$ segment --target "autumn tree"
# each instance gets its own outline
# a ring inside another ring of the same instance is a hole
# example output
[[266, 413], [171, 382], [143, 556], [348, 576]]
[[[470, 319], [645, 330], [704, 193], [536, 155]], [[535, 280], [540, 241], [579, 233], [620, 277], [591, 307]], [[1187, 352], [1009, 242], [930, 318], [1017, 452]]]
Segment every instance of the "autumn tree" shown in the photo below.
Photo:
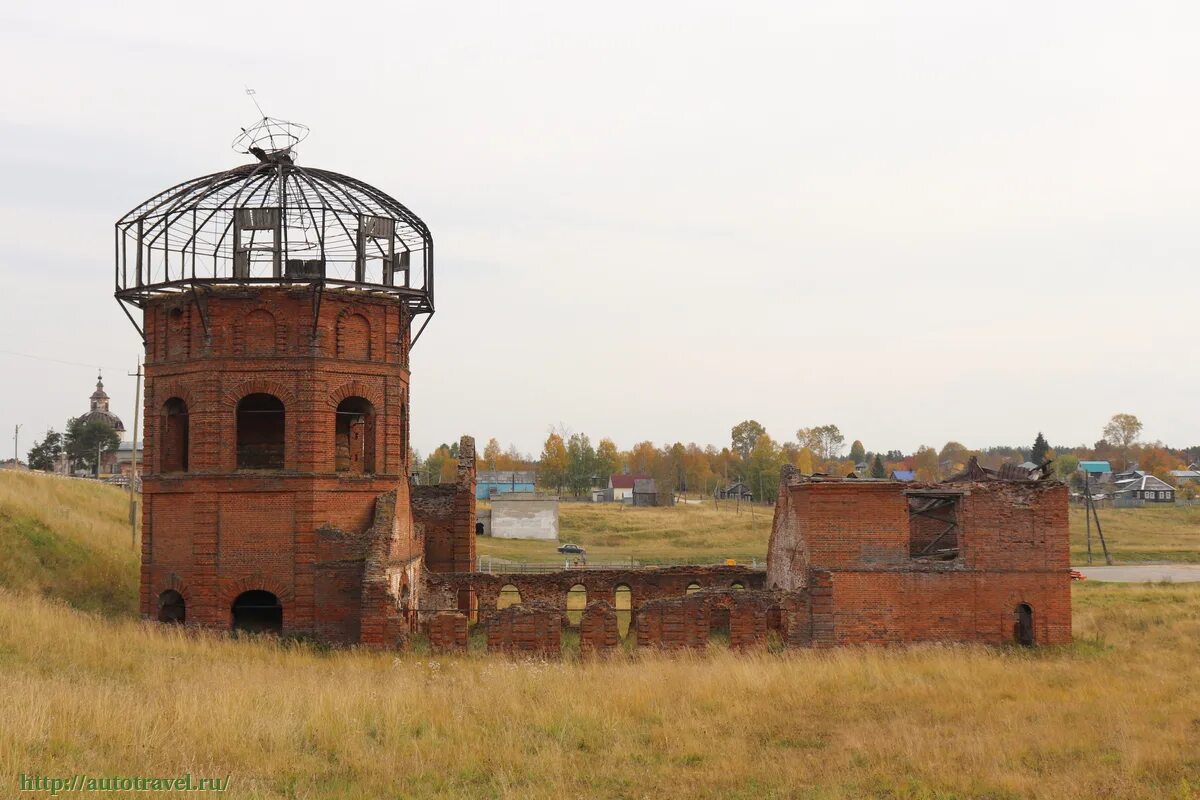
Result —
[[538, 480], [544, 487], [553, 487], [559, 494], [566, 481], [569, 467], [569, 457], [566, 445], [561, 434], [551, 430], [546, 440], [538, 464]]
[[1041, 431], [1039, 431], [1037, 435], [1031, 451], [1029, 462], [1040, 465], [1045, 461], [1050, 448]]
[[596, 470], [598, 474], [605, 483], [611, 475], [620, 472], [621, 463], [618, 449], [614, 441], [610, 438], [602, 438], [599, 442], [596, 449]]
[[586, 434], [576, 433], [569, 438], [567, 445], [568, 463], [566, 473], [566, 484], [576, 497], [591, 489], [596, 471], [596, 454]]
[[764, 433], [759, 436], [744, 463], [742, 477], [756, 498], [761, 501], [774, 502], [778, 493], [780, 472], [783, 461], [781, 447], [768, 435]]
[[866, 453], [862, 441], [855, 439], [850, 448], [849, 459], [856, 465], [866, 461]]
[[938, 453], [932, 447], [920, 446], [914, 455], [913, 460], [917, 478], [922, 481], [931, 482], [939, 480], [941, 476]]
[[760, 436], [766, 433], [765, 428], [755, 420], [746, 420], [732, 427], [731, 434], [731, 440], [732, 448], [743, 460], [747, 458]]
[[1128, 468], [1128, 449], [1136, 442], [1142, 430], [1143, 426], [1136, 416], [1128, 413], [1119, 413], [1114, 415], [1104, 427], [1103, 432], [1104, 439], [1122, 453], [1122, 468]]
[[489, 439], [484, 449], [483, 454], [484, 461], [488, 464], [490, 470], [496, 471], [498, 462], [502, 455], [501, 447], [497, 439], [493, 437]]
[[830, 424], [809, 428], [802, 428], [796, 431], [796, 438], [802, 446], [808, 448], [823, 469], [828, 469], [840, 457], [844, 444], [844, 437], [836, 425]]

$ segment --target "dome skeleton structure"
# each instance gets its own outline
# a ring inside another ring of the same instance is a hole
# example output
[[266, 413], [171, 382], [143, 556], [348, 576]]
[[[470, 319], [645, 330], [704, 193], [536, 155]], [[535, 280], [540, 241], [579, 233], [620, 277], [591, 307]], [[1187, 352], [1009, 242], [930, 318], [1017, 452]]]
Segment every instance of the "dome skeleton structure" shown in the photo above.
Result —
[[115, 259], [116, 296], [129, 318], [138, 325], [124, 304], [141, 306], [148, 297], [209, 287], [269, 285], [311, 286], [317, 296], [326, 286], [383, 295], [402, 300], [411, 316], [428, 315], [413, 340], [414, 344], [433, 312], [433, 250], [431, 234], [423, 221], [401, 203], [368, 184], [342, 174], [296, 165], [294, 146], [308, 134], [304, 126], [265, 117], [234, 140], [234, 150], [255, 156], [256, 162], [190, 180], [160, 192], [125, 215], [116, 224]]

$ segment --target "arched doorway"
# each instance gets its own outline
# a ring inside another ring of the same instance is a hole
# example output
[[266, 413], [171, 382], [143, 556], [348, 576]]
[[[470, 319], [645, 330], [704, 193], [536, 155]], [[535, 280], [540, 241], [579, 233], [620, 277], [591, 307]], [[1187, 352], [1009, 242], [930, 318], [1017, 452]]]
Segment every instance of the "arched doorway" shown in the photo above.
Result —
[[1026, 603], [1019, 603], [1014, 610], [1014, 641], [1023, 646], [1033, 646], [1035, 642], [1032, 607]]
[[616, 612], [619, 636], [623, 639], [629, 634], [632, 618], [632, 590], [627, 584], [619, 584], [615, 587], [614, 596], [614, 605]]
[[171, 624], [184, 624], [186, 617], [186, 603], [180, 592], [173, 590], [166, 590], [159, 595], [158, 602], [158, 611], [157, 618], [159, 622]]
[[283, 607], [275, 594], [264, 590], [250, 590], [238, 595], [232, 606], [232, 630], [259, 633], [281, 633], [283, 625]]
[[587, 588], [581, 584], [575, 584], [569, 589], [566, 599], [567, 618], [570, 625], [577, 626], [581, 624], [583, 612], [587, 604]]

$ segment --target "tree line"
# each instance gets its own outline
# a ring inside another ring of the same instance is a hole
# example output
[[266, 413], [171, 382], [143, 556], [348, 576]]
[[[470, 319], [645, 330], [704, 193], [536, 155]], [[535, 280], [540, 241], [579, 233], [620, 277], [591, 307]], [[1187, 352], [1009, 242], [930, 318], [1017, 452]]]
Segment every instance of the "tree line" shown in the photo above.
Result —
[[[757, 500], [773, 503], [778, 493], [780, 469], [789, 463], [802, 473], [885, 478], [899, 471], [911, 472], [916, 480], [934, 482], [961, 472], [974, 457], [983, 468], [999, 469], [1003, 464], [1052, 461], [1057, 478], [1076, 484], [1080, 481], [1079, 461], [1108, 460], [1116, 471], [1137, 467], [1175, 485], [1170, 472], [1200, 460], [1200, 447], [1174, 449], [1159, 442], [1141, 442], [1142, 423], [1133, 414], [1114, 414], [1093, 445], [1052, 446], [1039, 430], [1028, 447], [999, 445], [973, 449], [954, 439], [937, 448], [926, 444], [907, 454], [897, 449], [870, 449], [858, 438], [850, 442], [835, 423], [798, 428], [792, 437], [778, 441], [757, 421], [749, 418], [731, 427], [729, 445], [639, 442], [625, 450], [612, 439], [605, 436], [594, 443], [588, 433], [572, 432], [560, 425], [550, 430], [537, 457], [521, 453], [514, 444], [504, 448], [494, 437], [488, 440], [478, 464], [480, 469], [533, 471], [540, 489], [579, 496], [606, 486], [610, 475], [626, 472], [654, 478], [660, 491], [707, 496], [737, 481], [744, 483]], [[456, 469], [457, 444], [443, 445], [424, 459], [414, 453], [414, 463], [423, 482], [453, 481]]]

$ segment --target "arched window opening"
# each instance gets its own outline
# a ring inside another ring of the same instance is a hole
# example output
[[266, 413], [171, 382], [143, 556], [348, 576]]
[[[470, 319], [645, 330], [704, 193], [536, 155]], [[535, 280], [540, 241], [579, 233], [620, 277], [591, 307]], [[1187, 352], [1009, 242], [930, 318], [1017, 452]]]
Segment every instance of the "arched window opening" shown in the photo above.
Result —
[[581, 623], [583, 612], [587, 604], [587, 588], [581, 584], [576, 584], [568, 591], [566, 600], [567, 616], [569, 624], [573, 626], [579, 626]]
[[630, 586], [620, 583], [615, 589], [614, 596], [614, 605], [616, 612], [619, 636], [623, 639], [629, 634], [632, 617], [632, 592]]
[[685, 594], [690, 595], [695, 593], [701, 590], [700, 584], [696, 582], [692, 582], [687, 586]]
[[501, 588], [497, 601], [497, 609], [500, 610], [521, 603], [521, 596], [518, 589], [511, 584], [507, 584]]
[[483, 522], [475, 522], [475, 532], [476, 536], [483, 536], [485, 531], [485, 527]]
[[232, 629], [238, 631], [281, 634], [283, 625], [283, 607], [275, 594], [264, 590], [250, 590], [238, 595], [232, 606]]
[[340, 472], [363, 473], [373, 473], [375, 469], [375, 417], [372, 404], [362, 397], [350, 397], [341, 401], [337, 407], [335, 415], [335, 469]]
[[731, 590], [744, 590], [745, 588], [744, 584], [740, 581], [736, 581], [731, 584]]
[[162, 410], [161, 472], [179, 472], [188, 470], [189, 446], [189, 421], [187, 404], [181, 399], [175, 396], [165, 401]]
[[183, 624], [186, 619], [186, 603], [180, 592], [173, 590], [166, 590], [158, 596], [158, 609], [157, 618], [159, 622], [171, 624]]
[[1017, 605], [1014, 611], [1014, 641], [1023, 646], [1034, 646], [1035, 640], [1032, 607], [1025, 602]]
[[237, 407], [237, 469], [282, 469], [284, 465], [284, 448], [285, 414], [283, 402], [270, 394], [256, 393], [242, 398]]

